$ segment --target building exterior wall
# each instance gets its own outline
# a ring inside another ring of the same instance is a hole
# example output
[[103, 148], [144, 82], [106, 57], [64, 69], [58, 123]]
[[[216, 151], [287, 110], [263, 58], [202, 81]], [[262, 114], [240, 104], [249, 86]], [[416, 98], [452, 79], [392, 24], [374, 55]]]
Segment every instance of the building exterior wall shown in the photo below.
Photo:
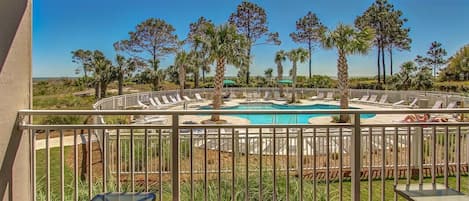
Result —
[[31, 108], [32, 88], [31, 80], [32, 66], [31, 62], [32, 58], [31, 29], [32, 29], [31, 10], [31, 0], [1, 0], [0, 3], [0, 166], [0, 200], [32, 200], [31, 191], [31, 186], [29, 150], [29, 137], [27, 133], [22, 133], [17, 126], [18, 119], [17, 114], [18, 110]]

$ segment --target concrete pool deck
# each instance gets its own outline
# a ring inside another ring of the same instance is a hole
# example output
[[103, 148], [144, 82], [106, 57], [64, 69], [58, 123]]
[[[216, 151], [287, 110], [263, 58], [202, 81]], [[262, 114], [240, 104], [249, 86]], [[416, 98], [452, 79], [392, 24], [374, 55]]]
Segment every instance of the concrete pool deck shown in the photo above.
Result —
[[[360, 123], [386, 123], [399, 122], [405, 118], [406, 114], [378, 114], [371, 118], [362, 118]], [[231, 99], [224, 102], [224, 107], [233, 107], [245, 103], [268, 103], [279, 104], [281, 105], [286, 104], [286, 101], [271, 100], [265, 101], [260, 100], [256, 101], [246, 101], [246, 99]], [[354, 102], [350, 102], [350, 107], [354, 107], [363, 109], [384, 110], [391, 108], [388, 106], [382, 106], [375, 104], [363, 104]], [[339, 105], [339, 101], [311, 100], [304, 99], [300, 99], [301, 103], [293, 104], [288, 105], [311, 105], [318, 104]], [[187, 115], [181, 117], [180, 123], [188, 122], [191, 121], [195, 123], [199, 123], [203, 120], [209, 119], [208, 115]], [[249, 120], [245, 119], [245, 118], [222, 115], [221, 118], [228, 121], [230, 125], [231, 124], [235, 125], [250, 124]], [[321, 116], [317, 117], [312, 117], [309, 121], [310, 124], [319, 124], [324, 125], [333, 124], [330, 116]], [[200, 108], [198, 107], [209, 106], [213, 100], [206, 99], [206, 100], [190, 103], [187, 104], [186, 110], [197, 110]], [[183, 110], [185, 106], [181, 105], [177, 105], [168, 109], [169, 110]], [[170, 117], [167, 123], [171, 123]]]

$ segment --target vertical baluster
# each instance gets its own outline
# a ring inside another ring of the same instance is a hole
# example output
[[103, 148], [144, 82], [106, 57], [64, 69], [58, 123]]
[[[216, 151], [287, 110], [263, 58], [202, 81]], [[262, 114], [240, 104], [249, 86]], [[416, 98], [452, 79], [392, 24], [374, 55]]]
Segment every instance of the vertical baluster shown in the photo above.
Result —
[[32, 198], [33, 200], [37, 200], [37, 195], [36, 188], [37, 190], [36, 169], [36, 130], [29, 129], [30, 140], [30, 144], [31, 146], [30, 151], [31, 163], [30, 163], [32, 183], [31, 182], [32, 188]]
[[190, 150], [189, 149], [190, 153], [190, 200], [193, 201], [194, 199], [194, 187], [193, 164], [194, 153], [193, 152], [193, 129], [190, 129], [190, 146], [189, 144]]
[[133, 127], [130, 131], [130, 160], [131, 166], [130, 164], [131, 171], [130, 169], [131, 175], [131, 191], [134, 192], [135, 192], [135, 172], [134, 174], [135, 167], [134, 150], [134, 134]]
[[262, 132], [262, 128], [259, 128], [259, 140], [258, 138], [259, 144], [258, 150], [259, 154], [259, 200], [262, 200], [263, 185], [262, 180], [262, 162], [263, 144], [262, 140], [263, 140]]
[[381, 200], [384, 201], [385, 201], [385, 179], [386, 171], [385, 167], [386, 161], [386, 136], [385, 129], [386, 128], [382, 127], [381, 132], [381, 137], [382, 143], [381, 147], [382, 153], [381, 159], [382, 157], [381, 166]]
[[116, 143], [117, 161], [116, 167], [117, 169], [117, 179], [116, 177], [117, 183], [117, 191], [120, 192], [121, 192], [121, 157], [121, 151], [120, 134], [120, 129], [117, 129], [116, 134]]
[[[236, 186], [235, 188], [236, 180], [236, 171], [235, 167], [236, 153], [239, 148], [239, 140], [239, 136], [234, 136], [239, 134], [237, 131], [236, 133], [234, 128], [231, 129], [232, 133], [231, 142], [232, 149], [232, 153], [231, 170], [232, 175], [231, 191], [231, 200], [235, 200], [235, 196]], [[237, 139], [238, 140], [235, 144], [235, 139]]]
[[410, 185], [411, 177], [411, 127], [407, 127], [407, 174], [406, 185]]
[[330, 200], [330, 138], [330, 129], [328, 126], [326, 133], [326, 200]]
[[218, 163], [218, 201], [221, 201], [221, 150], [222, 152], [221, 145], [221, 128], [219, 128], [218, 131]]
[[436, 165], [437, 155], [436, 150], [437, 152], [436, 146], [437, 134], [436, 130], [436, 126], [433, 126], [432, 129], [431, 141], [432, 143], [431, 151], [432, 155], [431, 154], [432, 160], [432, 169], [431, 167], [432, 175], [432, 184], [435, 184], [436, 182], [436, 172], [437, 168]]
[[108, 146], [107, 148], [108, 141], [107, 132], [106, 134], [105, 129], [102, 130], [103, 142], [102, 158], [102, 162], [103, 186], [103, 192], [107, 192], [107, 168], [108, 170], [107, 164], [108, 160], [107, 158], [107, 154]]
[[343, 162], [343, 129], [341, 128], [339, 128], [339, 150], [338, 148], [339, 154], [338, 152], [339, 156], [339, 200], [342, 201], [343, 199]]
[[249, 169], [248, 165], [249, 161], [249, 143], [248, 132], [248, 128], [246, 128], [245, 131], [245, 171], [246, 169], [245, 176], [245, 182], [246, 186], [245, 193], [245, 200], [249, 201], [249, 182], [248, 178], [249, 174]]
[[[395, 129], [393, 146], [394, 164], [394, 186], [397, 186], [398, 182], [398, 147], [398, 129], [396, 126]], [[394, 192], [394, 200], [397, 201], [398, 197], [396, 192]]]
[[276, 172], [277, 168], [276, 163], [276, 150], [277, 152], [276, 143], [276, 130], [274, 127], [273, 132], [273, 137], [272, 135], [273, 141], [273, 175], [273, 201], [276, 201], [277, 199], [277, 191]]
[[460, 143], [461, 137], [461, 127], [459, 126], [457, 127], [456, 140], [456, 181], [457, 191], [461, 191], [461, 174], [460, 169], [461, 171], [461, 141]]
[[207, 150], [207, 129], [204, 129], [204, 200], [207, 201], [208, 197], [208, 177], [207, 179], [208, 170], [207, 166], [208, 164], [207, 155], [208, 157]]
[[300, 148], [299, 157], [298, 155], [300, 162], [300, 177], [299, 175], [300, 183], [300, 201], [302, 201], [304, 197], [304, 189], [303, 178], [304, 180], [303, 173], [303, 138], [303, 130], [304, 129], [300, 128], [300, 134], [299, 132], [300, 137], [299, 138], [299, 142], [297, 142]]
[[149, 190], [148, 174], [149, 162], [148, 152], [149, 146], [148, 134], [148, 130], [146, 129], [144, 129], [144, 142], [145, 146], [142, 148], [144, 148], [144, 152], [145, 170], [145, 191], [148, 192]]
[[286, 132], [286, 144], [287, 142], [286, 151], [286, 161], [287, 165], [286, 172], [286, 200], [289, 201], [290, 187], [290, 182], [289, 178], [290, 174], [290, 145], [291, 145], [289, 137], [289, 130], [287, 127]]
[[449, 135], [448, 126], [445, 127], [444, 146], [444, 162], [444, 185], [447, 187], [449, 187], [448, 181], [449, 165]]
[[368, 128], [369, 136], [368, 142], [369, 150], [369, 159], [368, 178], [368, 200], [371, 201], [373, 196], [372, 197], [373, 188], [372, 183], [373, 179], [372, 174], [373, 176], [373, 166], [372, 168], [373, 160], [373, 138], [372, 134], [373, 132], [371, 127]]
[[90, 201], [93, 196], [92, 187], [93, 187], [92, 170], [93, 157], [92, 156], [93, 149], [92, 142], [92, 136], [91, 129], [88, 129], [88, 183], [88, 193], [89, 199]]
[[46, 131], [46, 199], [47, 201], [51, 200], [51, 195], [50, 190], [51, 192], [50, 183], [50, 132], [48, 128]]
[[313, 130], [313, 151], [312, 149], [313, 155], [313, 200], [316, 201], [317, 199], [317, 176], [316, 167], [317, 159], [316, 148], [317, 132], [315, 127]]
[[59, 133], [60, 137], [60, 157], [60, 200], [62, 201], [65, 199], [64, 190], [64, 148], [63, 129], [60, 129]]
[[417, 128], [420, 130], [420, 139], [419, 137], [420, 142], [418, 143], [420, 148], [419, 159], [419, 184], [423, 184], [423, 164], [424, 152], [423, 147], [424, 139], [423, 126], [422, 128], [421, 126]]
[[163, 156], [162, 133], [162, 129], [158, 129], [158, 132], [159, 136], [158, 140], [159, 148], [158, 146], [159, 152], [158, 156], [159, 172], [159, 201], [162, 201], [163, 199], [163, 184], [162, 180], [163, 166]]

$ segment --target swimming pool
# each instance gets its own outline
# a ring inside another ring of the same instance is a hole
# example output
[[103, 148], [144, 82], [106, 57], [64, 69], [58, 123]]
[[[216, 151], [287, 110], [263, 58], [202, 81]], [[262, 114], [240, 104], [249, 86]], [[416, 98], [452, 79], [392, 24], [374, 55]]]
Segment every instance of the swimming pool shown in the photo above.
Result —
[[[279, 114], [275, 115], [271, 114], [235, 114], [231, 116], [235, 116], [247, 119], [253, 124], [308, 124], [308, 120], [313, 117], [324, 116], [331, 116], [327, 114]], [[282, 105], [267, 103], [257, 103], [255, 104], [241, 104], [236, 106], [230, 107], [222, 108], [222, 110], [299, 110], [322, 109], [340, 109], [340, 107], [336, 105], [319, 104], [311, 105]], [[375, 114], [362, 114], [360, 118], [371, 118], [375, 116]], [[211, 106], [206, 106], [199, 109], [206, 110], [211, 109]], [[354, 109], [359, 109], [357, 108], [351, 108]]]

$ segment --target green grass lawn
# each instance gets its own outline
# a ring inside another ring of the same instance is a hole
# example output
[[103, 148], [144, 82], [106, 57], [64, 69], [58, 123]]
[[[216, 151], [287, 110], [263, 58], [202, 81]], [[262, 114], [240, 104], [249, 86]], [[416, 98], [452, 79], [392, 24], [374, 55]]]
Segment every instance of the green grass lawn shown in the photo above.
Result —
[[[50, 171], [51, 191], [52, 200], [59, 200], [60, 192], [60, 148], [52, 148], [50, 151]], [[38, 200], [45, 200], [46, 190], [46, 181], [45, 177], [46, 169], [46, 154], [45, 150], [38, 150], [36, 154], [37, 194]], [[297, 200], [299, 195], [299, 181], [295, 176], [290, 176], [290, 189], [287, 191], [286, 186], [286, 177], [283, 175], [277, 175], [277, 200], [285, 200], [288, 191], [291, 200]], [[73, 200], [74, 187], [73, 186], [73, 169], [65, 165], [64, 172], [65, 178], [64, 182], [65, 200]], [[263, 200], [272, 200], [273, 190], [273, 181], [271, 172], [267, 171], [263, 173], [262, 182], [263, 186], [262, 190]], [[249, 177], [248, 186], [249, 196], [250, 200], [258, 200], [259, 194], [259, 177], [258, 173], [251, 173]], [[246, 184], [244, 177], [244, 172], [240, 170], [237, 173], [235, 195], [235, 200], [245, 200]], [[221, 192], [222, 200], [231, 200], [231, 173], [223, 173], [221, 183]], [[218, 195], [218, 183], [217, 179], [210, 179], [207, 186], [208, 200], [216, 200]], [[204, 182], [199, 180], [194, 182], [194, 194], [195, 200], [203, 200], [204, 196]], [[304, 200], [312, 200], [314, 193], [313, 182], [309, 180], [304, 180]], [[374, 180], [372, 183], [372, 196], [373, 200], [380, 200], [382, 192], [381, 189], [381, 180]], [[318, 200], [327, 200], [326, 188], [326, 184], [322, 181], [317, 184], [316, 196]], [[333, 180], [330, 184], [330, 191], [329, 198], [332, 200], [338, 200], [339, 196], [339, 182]], [[88, 188], [87, 181], [79, 181], [79, 200], [86, 200], [88, 197]], [[385, 192], [386, 200], [392, 199], [394, 195], [393, 188], [394, 180], [385, 180]], [[187, 182], [181, 182], [181, 196], [182, 200], [190, 200], [190, 184]], [[350, 200], [351, 192], [351, 185], [350, 181], [343, 181], [343, 200]], [[368, 181], [362, 181], [360, 187], [362, 200], [368, 200]], [[169, 200], [171, 197], [171, 189], [170, 182], [163, 184], [163, 200]], [[469, 193], [469, 180], [467, 176], [462, 176], [461, 182], [462, 192]], [[92, 186], [94, 195], [103, 191], [101, 181], [95, 181]], [[116, 185], [111, 177], [108, 183], [108, 191], [116, 191]], [[159, 188], [157, 182], [150, 184], [150, 191], [158, 194]], [[449, 177], [449, 183], [451, 188], [456, 188], [456, 177]], [[130, 191], [130, 183], [122, 183], [122, 191]], [[71, 147], [64, 148], [64, 156], [74, 151]], [[144, 191], [143, 186], [136, 185], [136, 191]], [[443, 184], [444, 180], [440, 177], [436, 181]], [[425, 182], [430, 183], [432, 178], [426, 178]], [[401, 179], [398, 183], [405, 183], [406, 179]], [[413, 184], [419, 181], [412, 180]]]

